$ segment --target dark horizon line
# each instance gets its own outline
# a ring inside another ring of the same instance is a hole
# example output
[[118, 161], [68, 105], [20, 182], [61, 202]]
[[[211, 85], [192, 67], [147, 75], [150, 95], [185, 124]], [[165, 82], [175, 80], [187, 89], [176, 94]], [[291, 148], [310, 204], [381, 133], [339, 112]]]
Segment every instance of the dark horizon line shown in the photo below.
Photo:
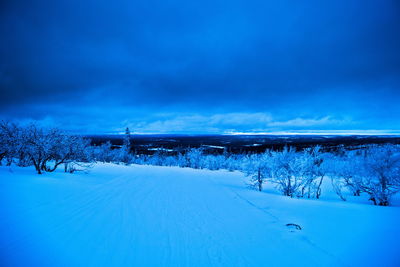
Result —
[[[352, 133], [346, 134], [334, 134], [330, 133], [326, 134], [322, 133], [297, 133], [293, 134], [293, 133], [286, 134], [264, 133], [261, 134], [257, 133], [235, 134], [219, 133], [131, 133], [130, 136], [136, 136], [140, 137], [141, 136], [161, 136], [166, 137], [170, 136], [187, 137], [194, 136], [192, 137], [211, 136], [228, 136], [232, 137], [236, 136], [239, 137], [243, 136], [243, 137], [247, 136], [272, 137], [305, 137], [305, 136], [309, 137], [313, 136], [318, 137], [326, 136], [324, 137], [400, 137], [400, 133], [393, 133], [371, 134], [356, 134]], [[122, 133], [109, 133], [87, 134], [79, 134], [87, 137], [108, 136], [114, 136], [118, 137], [126, 134], [121, 132]]]

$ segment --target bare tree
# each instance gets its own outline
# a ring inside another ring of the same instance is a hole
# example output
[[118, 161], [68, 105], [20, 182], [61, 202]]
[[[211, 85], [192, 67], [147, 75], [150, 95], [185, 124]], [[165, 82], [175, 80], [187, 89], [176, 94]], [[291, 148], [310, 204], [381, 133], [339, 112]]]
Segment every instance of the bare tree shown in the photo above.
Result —
[[68, 135], [58, 129], [47, 129], [39, 128], [36, 124], [32, 124], [22, 130], [22, 141], [24, 149], [24, 152], [28, 158], [32, 163], [39, 175], [43, 172], [51, 172], [57, 169], [58, 166], [62, 164], [68, 164], [75, 161], [80, 161], [89, 160], [85, 158], [85, 151], [89, 144], [89, 141], [82, 138], [83, 137]]
[[12, 165], [13, 159], [17, 157], [21, 157], [21, 153], [23, 153], [23, 145], [21, 142], [21, 129], [14, 123], [6, 121], [0, 121], [0, 166], [3, 159], [7, 159], [7, 165]]

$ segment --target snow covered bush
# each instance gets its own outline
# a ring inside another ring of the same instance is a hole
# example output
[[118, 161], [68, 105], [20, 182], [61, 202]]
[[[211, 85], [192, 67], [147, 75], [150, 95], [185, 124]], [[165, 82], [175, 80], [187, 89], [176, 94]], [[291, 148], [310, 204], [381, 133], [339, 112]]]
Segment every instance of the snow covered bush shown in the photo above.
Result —
[[[355, 196], [359, 196], [363, 193], [368, 194], [370, 200], [376, 205], [386, 206], [390, 204], [390, 198], [395, 194], [400, 191], [400, 147], [391, 144], [380, 146], [370, 146], [350, 151], [342, 151], [340, 156], [336, 157], [331, 167], [334, 178], [333, 185], [339, 196], [344, 186]], [[344, 198], [342, 194], [341, 198]]]
[[199, 169], [203, 167], [205, 165], [201, 164], [203, 163], [203, 150], [201, 149], [193, 148], [186, 152], [187, 166], [195, 169]]
[[245, 162], [245, 166], [244, 169], [246, 173], [250, 178], [250, 186], [255, 188], [259, 191], [262, 191], [263, 185], [270, 176], [271, 174], [271, 151], [267, 151], [262, 154], [258, 154], [250, 155]]
[[336, 189], [335, 189], [337, 193], [341, 194], [342, 188], [346, 188], [355, 196], [360, 196], [361, 192], [361, 174], [360, 172], [364, 167], [363, 163], [364, 159], [360, 156], [361, 150], [353, 150], [351, 151], [341, 151], [339, 156], [334, 157], [331, 162], [329, 168], [331, 172], [332, 178], [332, 183]]
[[278, 185], [278, 189], [283, 193], [283, 195], [292, 197], [298, 195], [300, 189], [302, 185], [303, 167], [301, 159], [293, 148], [284, 147], [283, 151], [275, 151], [271, 153], [271, 171], [272, 181]]
[[325, 159], [326, 155], [321, 152], [321, 147], [318, 146], [314, 147], [305, 149], [302, 153], [297, 153], [297, 165], [298, 171], [301, 175], [301, 189], [300, 196], [302, 197], [307, 196], [308, 198], [313, 197], [318, 199], [321, 195], [321, 186], [327, 170], [325, 163]]
[[114, 149], [113, 150], [112, 145], [109, 141], [107, 142], [97, 146], [93, 146], [92, 149], [92, 160], [96, 161], [105, 162], [113, 162], [118, 163], [122, 161], [125, 152], [124, 150], [122, 154], [120, 150], [121, 149]]
[[226, 154], [224, 160], [223, 168], [228, 169], [226, 170], [232, 171], [239, 170], [244, 172], [248, 172], [249, 161], [250, 162], [251, 161], [248, 155], [238, 154]]
[[253, 169], [257, 175], [253, 175], [253, 182], [262, 184], [269, 177], [273, 183], [277, 184], [277, 188], [286, 196], [306, 197], [310, 198], [312, 197], [319, 198], [321, 195], [321, 186], [327, 170], [325, 163], [325, 158], [327, 155], [321, 152], [321, 148], [317, 146], [315, 147], [306, 149], [301, 152], [297, 152], [292, 148], [285, 147], [282, 151], [265, 152], [259, 159], [255, 159], [253, 165], [254, 165]]
[[396, 193], [400, 191], [400, 150], [399, 146], [389, 145], [383, 146], [372, 146], [362, 152], [363, 162], [363, 168], [360, 172], [360, 185], [361, 191], [367, 193], [370, 197], [370, 199], [375, 205], [386, 206], [390, 204], [390, 198]]
[[211, 170], [218, 170], [224, 168], [225, 156], [223, 155], [204, 155], [204, 157], [202, 161], [202, 167]]

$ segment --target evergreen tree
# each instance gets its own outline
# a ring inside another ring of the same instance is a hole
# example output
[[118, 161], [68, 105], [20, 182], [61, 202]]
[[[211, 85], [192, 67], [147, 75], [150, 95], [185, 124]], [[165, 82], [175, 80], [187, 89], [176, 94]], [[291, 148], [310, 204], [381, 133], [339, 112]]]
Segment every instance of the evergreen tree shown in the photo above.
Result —
[[127, 127], [125, 131], [125, 135], [123, 141], [123, 148], [126, 149], [129, 153], [130, 151], [131, 145], [130, 138], [131, 140], [131, 136], [129, 128]]
[[132, 156], [130, 153], [131, 147], [131, 143], [130, 141], [131, 137], [129, 128], [127, 127], [125, 131], [125, 134], [123, 140], [123, 145], [121, 149], [120, 158], [121, 161], [127, 164], [131, 161], [132, 157]]

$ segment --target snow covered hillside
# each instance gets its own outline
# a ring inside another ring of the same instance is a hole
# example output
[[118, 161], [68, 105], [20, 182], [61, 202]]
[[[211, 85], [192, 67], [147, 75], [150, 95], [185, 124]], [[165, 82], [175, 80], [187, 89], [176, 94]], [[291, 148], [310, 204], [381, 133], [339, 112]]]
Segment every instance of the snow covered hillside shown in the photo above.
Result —
[[[400, 266], [400, 249], [398, 245], [400, 236], [400, 208], [396, 200], [391, 207], [379, 207], [364, 203], [344, 202], [326, 192], [321, 200], [298, 199], [281, 196], [270, 187], [262, 192], [249, 189], [244, 182], [249, 179], [239, 172], [195, 170], [187, 168], [144, 166], [125, 166], [110, 164], [96, 164], [90, 172], [70, 174], [59, 172], [36, 175], [33, 168], [0, 167], [0, 236], [1, 266], [396, 266]], [[285, 225], [291, 223], [301, 225], [301, 230]]]

